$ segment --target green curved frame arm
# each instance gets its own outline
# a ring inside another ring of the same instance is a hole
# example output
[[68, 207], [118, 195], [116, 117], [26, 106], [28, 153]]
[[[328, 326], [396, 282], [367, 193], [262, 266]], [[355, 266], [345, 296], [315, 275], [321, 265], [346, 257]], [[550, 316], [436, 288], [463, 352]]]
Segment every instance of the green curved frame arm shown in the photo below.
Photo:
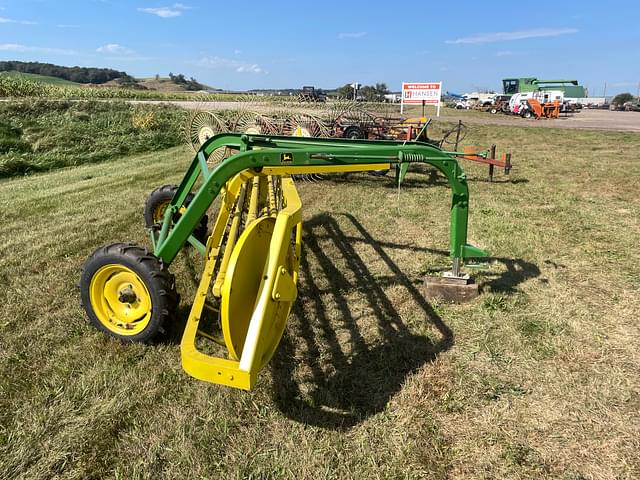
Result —
[[[339, 139], [233, 134], [229, 133], [211, 137], [198, 151], [165, 214], [158, 239], [154, 243], [154, 254], [170, 265], [186, 241], [195, 242], [191, 234], [227, 181], [240, 172], [251, 169], [259, 170], [265, 167], [284, 167], [293, 172], [296, 167], [380, 164], [404, 165], [410, 163], [424, 163], [432, 165], [444, 174], [452, 190], [452, 198], [450, 218], [450, 255], [454, 260], [454, 275], [462, 258], [487, 256], [488, 253], [467, 243], [467, 229], [469, 202], [469, 195], [465, 174], [456, 159], [434, 146], [420, 142], [349, 140]], [[209, 170], [206, 161], [209, 155], [220, 147], [228, 147], [239, 151], [225, 160], [213, 170]], [[188, 194], [201, 176], [202, 182], [193, 199], [174, 226], [172, 224], [173, 215], [184, 202]]]

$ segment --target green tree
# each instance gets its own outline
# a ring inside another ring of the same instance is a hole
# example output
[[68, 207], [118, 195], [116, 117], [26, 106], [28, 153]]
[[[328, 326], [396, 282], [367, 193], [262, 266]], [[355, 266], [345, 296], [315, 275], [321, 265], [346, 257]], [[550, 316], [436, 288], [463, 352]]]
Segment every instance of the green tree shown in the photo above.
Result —
[[618, 105], [622, 105], [627, 102], [631, 101], [635, 98], [632, 94], [627, 92], [628, 93], [622, 93], [617, 95], [613, 98], [612, 103]]
[[127, 76], [126, 72], [122, 72], [111, 69], [87, 67], [65, 67], [47, 63], [33, 62], [9, 61], [2, 61], [0, 64], [0, 71], [14, 71], [51, 76], [80, 83], [87, 83], [102, 84], [114, 79], [118, 79]]
[[378, 101], [378, 95], [377, 91], [374, 86], [370, 86], [366, 85], [368, 86], [364, 86], [360, 89], [359, 94], [363, 97], [365, 101], [369, 102], [373, 102]]
[[340, 87], [336, 90], [338, 97], [343, 98], [349, 99], [353, 99], [353, 89], [350, 84], [345, 84], [344, 86]]
[[385, 83], [376, 83], [375, 85], [365, 86], [360, 89], [359, 93], [366, 101], [371, 102], [378, 102], [383, 101], [385, 94], [390, 93]]
[[374, 87], [380, 100], [382, 100], [386, 94], [390, 93], [390, 92], [386, 84], [387, 83], [376, 83]]

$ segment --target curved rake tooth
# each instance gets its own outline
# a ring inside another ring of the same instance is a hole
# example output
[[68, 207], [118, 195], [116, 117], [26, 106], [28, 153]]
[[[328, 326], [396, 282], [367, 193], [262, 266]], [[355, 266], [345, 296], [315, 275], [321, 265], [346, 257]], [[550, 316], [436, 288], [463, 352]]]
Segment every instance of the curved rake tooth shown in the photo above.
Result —
[[[216, 113], [204, 110], [194, 110], [188, 114], [183, 130], [186, 142], [194, 151], [198, 151], [204, 142], [213, 136], [222, 133], [227, 132], [228, 128], [225, 121], [219, 117]], [[215, 151], [209, 156], [208, 161], [209, 165], [214, 165], [220, 162], [226, 155], [226, 149], [220, 148]]]
[[323, 175], [315, 173], [307, 173], [303, 174], [293, 174], [292, 177], [294, 180], [299, 181], [306, 183], [317, 183], [325, 179]]

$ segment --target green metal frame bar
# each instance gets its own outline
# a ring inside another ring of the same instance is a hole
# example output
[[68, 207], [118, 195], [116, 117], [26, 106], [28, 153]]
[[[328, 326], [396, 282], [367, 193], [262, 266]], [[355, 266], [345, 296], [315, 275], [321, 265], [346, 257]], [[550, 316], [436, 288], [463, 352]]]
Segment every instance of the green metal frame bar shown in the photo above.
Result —
[[[450, 218], [450, 255], [454, 260], [454, 274], [459, 273], [455, 267], [463, 258], [488, 256], [486, 252], [467, 243], [467, 231], [469, 195], [465, 174], [452, 154], [429, 144], [418, 142], [353, 140], [237, 134], [228, 133], [212, 137], [204, 144], [196, 155], [165, 214], [159, 237], [154, 246], [154, 253], [169, 265], [185, 243], [227, 181], [240, 172], [251, 169], [259, 170], [264, 167], [285, 167], [292, 172], [297, 167], [372, 164], [391, 164], [403, 166], [410, 163], [424, 163], [432, 165], [445, 175], [452, 190], [452, 200]], [[205, 161], [214, 150], [226, 146], [240, 151], [224, 160], [211, 172]], [[184, 201], [200, 176], [203, 180], [193, 199], [172, 229], [172, 215]]]

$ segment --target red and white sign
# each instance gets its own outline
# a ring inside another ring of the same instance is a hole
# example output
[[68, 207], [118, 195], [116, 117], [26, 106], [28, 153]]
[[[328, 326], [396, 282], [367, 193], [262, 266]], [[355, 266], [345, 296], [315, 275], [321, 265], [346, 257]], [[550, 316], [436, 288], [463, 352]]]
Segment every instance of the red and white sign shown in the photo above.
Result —
[[401, 111], [404, 104], [418, 104], [433, 105], [437, 105], [438, 109], [438, 116], [439, 116], [442, 82], [432, 83], [411, 83], [403, 82], [402, 86]]

